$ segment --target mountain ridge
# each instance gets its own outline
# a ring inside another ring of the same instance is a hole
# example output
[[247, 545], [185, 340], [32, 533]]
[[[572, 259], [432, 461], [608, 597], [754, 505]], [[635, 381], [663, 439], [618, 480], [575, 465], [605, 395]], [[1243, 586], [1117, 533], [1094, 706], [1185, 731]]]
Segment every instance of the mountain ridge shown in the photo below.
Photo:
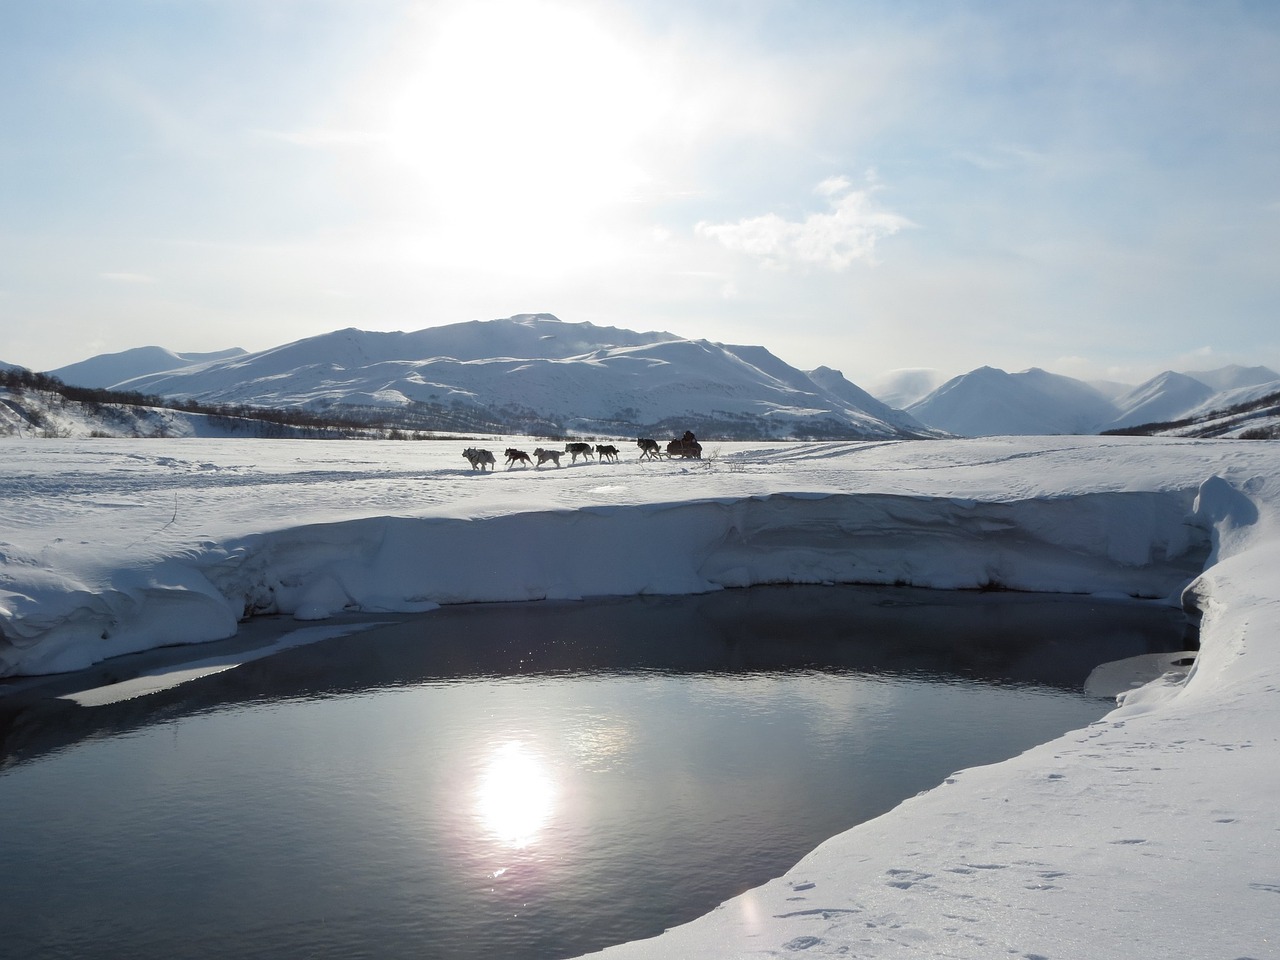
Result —
[[482, 414], [499, 423], [536, 432], [678, 433], [687, 428], [728, 439], [792, 438], [883, 439], [938, 436], [942, 433], [884, 405], [828, 367], [817, 378], [784, 362], [762, 346], [732, 345], [682, 338], [664, 331], [641, 332], [586, 323], [568, 323], [548, 314], [521, 314], [506, 318], [446, 325], [407, 332], [364, 331], [350, 327], [258, 351], [135, 377], [113, 384], [113, 388], [209, 403], [240, 403], [263, 407], [300, 407], [316, 411], [368, 408], [415, 417], [433, 413]]
[[[654, 434], [693, 428], [729, 439], [800, 438], [836, 439], [1096, 433], [1198, 418], [1280, 390], [1280, 375], [1262, 365], [1187, 372], [1165, 371], [1136, 386], [1107, 382], [1093, 384], [1033, 367], [1014, 374], [992, 366], [978, 367], [918, 395], [937, 375], [920, 367], [894, 371], [880, 380], [879, 398], [825, 365], [806, 371], [789, 365], [761, 345], [722, 344], [661, 331], [643, 332], [585, 322], [567, 323], [548, 313], [525, 313], [495, 320], [474, 320], [411, 331], [370, 331], [346, 327], [250, 353], [239, 348], [207, 353], [177, 353], [155, 345], [99, 356], [49, 372], [66, 383], [160, 395], [212, 404], [296, 408], [371, 419], [399, 416], [418, 430], [509, 426], [512, 432]], [[885, 401], [884, 390], [897, 398], [917, 397], [901, 409]]]
[[[1014, 374], [986, 365], [951, 379], [905, 409], [919, 421], [960, 436], [1089, 434], [1196, 417], [1280, 390], [1280, 375], [1264, 367], [1228, 367], [1200, 373], [1210, 384], [1188, 373], [1166, 371], [1113, 396], [1086, 382], [1034, 368]], [[1217, 391], [1212, 384], [1246, 384]]]
[[142, 375], [183, 368], [245, 354], [242, 348], [231, 348], [219, 351], [202, 353], [179, 353], [155, 345], [132, 348], [115, 353], [99, 355], [47, 372], [70, 385], [91, 388], [108, 388], [123, 380]]

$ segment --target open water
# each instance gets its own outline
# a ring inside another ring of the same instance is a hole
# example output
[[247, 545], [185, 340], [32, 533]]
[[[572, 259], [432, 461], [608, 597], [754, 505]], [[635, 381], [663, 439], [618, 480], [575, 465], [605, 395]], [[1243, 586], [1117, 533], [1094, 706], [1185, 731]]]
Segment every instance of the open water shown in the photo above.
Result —
[[94, 708], [59, 703], [7, 720], [0, 773], [0, 867], [7, 884], [0, 908], [2, 953], [11, 957], [559, 958], [662, 932], [787, 869], [824, 839], [888, 810], [964, 767], [997, 761], [1100, 718], [1112, 705], [1080, 693], [1089, 670], [1102, 661], [1187, 647], [1187, 626], [1178, 612], [1149, 604], [1079, 598], [844, 587], [765, 587], [693, 597], [455, 607], [354, 635], [291, 650], [150, 696]]

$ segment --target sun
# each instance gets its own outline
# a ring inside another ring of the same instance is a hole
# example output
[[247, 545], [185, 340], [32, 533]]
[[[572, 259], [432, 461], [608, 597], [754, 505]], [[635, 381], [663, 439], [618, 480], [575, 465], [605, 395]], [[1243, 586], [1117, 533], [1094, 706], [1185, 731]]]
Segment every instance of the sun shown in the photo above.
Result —
[[385, 84], [384, 141], [408, 207], [420, 208], [437, 233], [446, 234], [451, 250], [481, 249], [489, 256], [590, 258], [599, 252], [594, 229], [607, 211], [627, 202], [646, 181], [641, 149], [646, 137], [661, 121], [667, 96], [635, 32], [600, 15], [602, 8], [552, 0], [473, 0], [430, 10], [408, 52], [400, 56]]

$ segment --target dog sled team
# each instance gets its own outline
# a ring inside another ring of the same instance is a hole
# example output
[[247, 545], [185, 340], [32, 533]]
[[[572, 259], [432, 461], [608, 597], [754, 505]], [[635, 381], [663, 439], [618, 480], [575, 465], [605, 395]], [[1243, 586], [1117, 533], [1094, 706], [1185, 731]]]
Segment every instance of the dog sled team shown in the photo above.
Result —
[[[549, 462], [554, 463], [557, 468], [561, 466], [561, 457], [567, 453], [574, 465], [580, 456], [585, 461], [595, 458], [598, 462], [618, 462], [619, 449], [611, 444], [591, 444], [584, 442], [568, 442], [562, 451], [535, 448], [532, 455], [516, 448], [507, 448], [505, 455], [508, 471], [517, 465], [539, 468]], [[665, 448], [654, 438], [640, 438], [636, 442], [640, 452], [639, 460], [657, 460], [663, 457], [701, 459], [702, 448], [692, 431], [685, 431], [683, 437], [666, 442]], [[487, 450], [470, 447], [463, 451], [463, 456], [470, 464], [472, 470], [493, 470], [496, 462], [494, 455]]]

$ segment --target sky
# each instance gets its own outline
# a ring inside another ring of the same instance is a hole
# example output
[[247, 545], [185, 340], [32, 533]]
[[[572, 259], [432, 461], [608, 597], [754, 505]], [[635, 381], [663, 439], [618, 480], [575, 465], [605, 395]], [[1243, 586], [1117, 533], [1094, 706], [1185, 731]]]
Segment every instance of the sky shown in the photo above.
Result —
[[947, 377], [984, 365], [1135, 383], [1166, 369], [1205, 370], [1231, 363], [1280, 365], [1280, 3], [1212, 0], [1135, 2], [664, 0], [111, 0], [0, 1], [0, 360], [46, 371], [102, 353], [155, 344], [180, 352], [256, 350], [345, 327], [398, 331], [529, 312], [736, 344], [761, 344], [795, 367], [833, 366], [864, 386], [894, 369], [927, 367]]

